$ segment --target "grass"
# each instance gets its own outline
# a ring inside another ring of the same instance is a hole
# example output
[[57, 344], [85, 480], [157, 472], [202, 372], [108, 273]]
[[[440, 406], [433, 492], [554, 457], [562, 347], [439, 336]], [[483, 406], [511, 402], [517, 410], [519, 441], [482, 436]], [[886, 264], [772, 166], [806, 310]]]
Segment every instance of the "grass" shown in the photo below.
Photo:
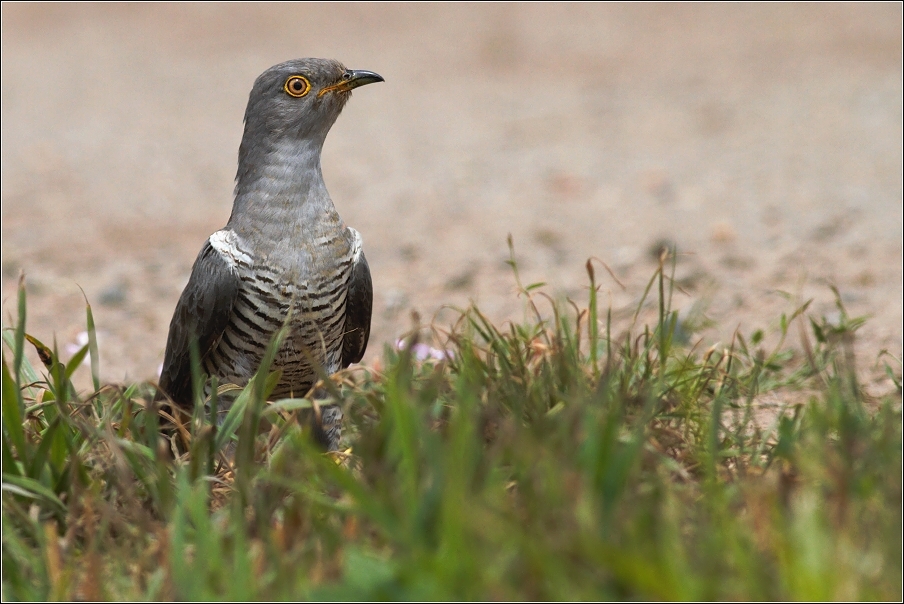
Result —
[[[200, 405], [181, 433], [187, 453], [176, 457], [160, 432], [161, 413], [153, 403], [153, 385], [100, 386], [93, 318], [87, 305], [89, 343], [68, 362], [26, 333], [26, 291], [20, 286], [17, 321], [3, 332], [2, 591], [3, 600], [121, 599], [558, 600], [900, 600], [902, 596], [902, 428], [899, 363], [889, 370], [899, 390], [884, 400], [868, 400], [857, 384], [851, 350], [860, 319], [848, 317], [840, 303], [841, 322], [808, 316], [806, 305], [780, 320], [780, 345], [768, 351], [762, 331], [710, 349], [679, 343], [677, 312], [671, 310], [670, 266], [666, 256], [644, 295], [658, 295], [658, 320], [615, 334], [610, 313], [599, 313], [594, 268], [588, 261], [588, 307], [552, 302], [534, 286], [520, 286], [528, 317], [520, 324], [493, 325], [476, 307], [465, 310], [451, 331], [435, 334], [451, 354], [446, 360], [421, 362], [414, 357], [419, 330], [403, 350], [385, 349], [381, 370], [364, 367], [336, 375], [326, 386], [345, 411], [343, 454], [322, 454], [297, 416], [314, 404], [305, 398], [266, 403], [273, 381], [265, 365], [218, 427]], [[767, 392], [798, 393], [765, 426], [757, 418], [757, 398]], [[77, 393], [69, 380], [85, 358], [89, 357], [95, 392]], [[802, 325], [803, 355], [784, 346], [785, 337], [794, 323]], [[32, 367], [24, 355], [25, 346], [37, 347], [44, 367]]]

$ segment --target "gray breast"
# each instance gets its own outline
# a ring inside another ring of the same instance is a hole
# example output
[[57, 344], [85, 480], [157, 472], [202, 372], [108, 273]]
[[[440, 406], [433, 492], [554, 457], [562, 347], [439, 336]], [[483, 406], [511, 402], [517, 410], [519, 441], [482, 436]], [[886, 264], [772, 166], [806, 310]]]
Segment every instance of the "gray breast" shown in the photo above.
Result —
[[347, 288], [354, 252], [343, 230], [317, 240], [316, 270], [298, 266], [297, 258], [274, 258], [272, 254], [264, 258], [231, 231], [220, 231], [211, 237], [211, 243], [234, 268], [241, 284], [231, 319], [220, 340], [205, 360], [205, 371], [218, 377], [221, 383], [228, 382], [244, 385], [257, 370], [267, 346], [276, 332], [286, 323], [289, 330], [276, 356], [273, 368], [282, 371], [281, 379], [271, 397], [304, 396], [319, 377], [315, 367], [322, 367], [329, 375], [340, 368]]

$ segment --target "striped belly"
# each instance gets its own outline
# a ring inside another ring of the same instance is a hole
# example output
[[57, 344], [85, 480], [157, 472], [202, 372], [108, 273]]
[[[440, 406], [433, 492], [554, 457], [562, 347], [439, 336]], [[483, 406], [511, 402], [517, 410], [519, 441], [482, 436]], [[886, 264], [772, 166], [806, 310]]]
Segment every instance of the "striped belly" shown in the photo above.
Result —
[[205, 369], [209, 374], [218, 376], [220, 382], [245, 385], [258, 369], [268, 344], [285, 323], [288, 329], [270, 371], [281, 369], [281, 378], [270, 397], [305, 396], [318, 378], [318, 367], [330, 375], [340, 368], [348, 278], [351, 259], [338, 263], [317, 282], [292, 283], [284, 280], [285, 270], [261, 264], [247, 265], [240, 262], [237, 267], [242, 283], [231, 321], [218, 343], [205, 360]]

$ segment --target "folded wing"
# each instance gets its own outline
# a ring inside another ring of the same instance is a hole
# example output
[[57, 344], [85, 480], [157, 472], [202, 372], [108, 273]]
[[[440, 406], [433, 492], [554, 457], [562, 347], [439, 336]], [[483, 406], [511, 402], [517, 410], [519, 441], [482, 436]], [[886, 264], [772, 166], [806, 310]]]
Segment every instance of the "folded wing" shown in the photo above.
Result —
[[341, 362], [343, 368], [362, 359], [369, 339], [372, 309], [373, 291], [371, 276], [368, 264], [362, 249], [358, 255], [352, 267], [348, 290], [346, 305], [346, 313]]
[[201, 363], [216, 345], [229, 323], [239, 289], [239, 279], [233, 268], [211, 244], [209, 239], [195, 261], [189, 281], [179, 300], [171, 322], [162, 371], [159, 383], [161, 389], [176, 403], [185, 408], [190, 408], [193, 400], [191, 366], [191, 341], [196, 339]]

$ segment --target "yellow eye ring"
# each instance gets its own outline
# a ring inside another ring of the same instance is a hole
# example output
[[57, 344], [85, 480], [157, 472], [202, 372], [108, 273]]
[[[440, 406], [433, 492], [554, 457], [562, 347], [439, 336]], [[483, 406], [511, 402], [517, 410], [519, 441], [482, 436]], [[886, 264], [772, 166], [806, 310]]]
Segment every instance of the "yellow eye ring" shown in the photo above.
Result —
[[299, 75], [292, 75], [286, 81], [284, 87], [285, 92], [291, 96], [297, 98], [304, 97], [311, 90], [311, 85], [309, 81], [306, 77]]

